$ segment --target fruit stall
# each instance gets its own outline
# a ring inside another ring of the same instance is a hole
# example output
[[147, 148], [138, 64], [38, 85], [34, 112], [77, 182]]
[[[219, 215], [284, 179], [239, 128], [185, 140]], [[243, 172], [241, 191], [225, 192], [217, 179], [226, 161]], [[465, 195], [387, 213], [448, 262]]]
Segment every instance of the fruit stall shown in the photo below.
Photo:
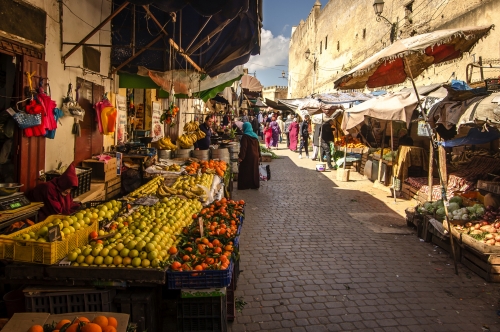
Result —
[[[138, 332], [149, 331], [226, 331], [227, 320], [234, 319], [235, 311], [234, 291], [239, 270], [239, 237], [244, 219], [244, 202], [228, 199], [224, 184], [230, 175], [230, 170], [224, 160], [191, 161], [175, 179], [158, 175], [126, 196], [116, 200], [87, 202], [83, 209], [69, 216], [54, 215], [39, 223], [6, 236], [0, 236], [0, 258], [6, 261], [4, 283], [21, 296], [16, 299], [19, 309], [39, 314], [38, 322], [57, 321], [63, 313], [73, 325], [78, 318], [74, 311], [82, 312], [97, 311], [129, 315]], [[200, 309], [219, 307], [210, 317], [196, 315]], [[110, 329], [91, 329], [82, 327], [81, 331], [114, 331]], [[57, 330], [55, 326], [44, 331]]]

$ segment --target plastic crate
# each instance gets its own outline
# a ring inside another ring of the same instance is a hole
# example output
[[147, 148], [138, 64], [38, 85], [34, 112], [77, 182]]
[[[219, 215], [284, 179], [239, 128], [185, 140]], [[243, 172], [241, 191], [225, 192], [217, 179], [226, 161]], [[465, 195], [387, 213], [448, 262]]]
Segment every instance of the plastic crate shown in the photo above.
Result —
[[177, 330], [182, 331], [227, 332], [227, 307], [226, 296], [221, 296], [219, 297], [189, 298], [183, 298], [178, 302], [177, 321]]
[[[114, 214], [110, 221], [106, 218], [104, 218], [99, 224], [99, 229], [102, 229], [104, 226], [109, 224], [109, 223], [114, 221], [120, 216], [128, 211], [128, 202], [124, 200], [115, 200], [122, 202], [122, 207], [118, 212]], [[80, 204], [81, 209], [93, 208], [97, 206], [105, 203], [109, 201], [101, 200], [97, 200], [99, 201], [90, 201], [83, 203]]]
[[130, 316], [130, 322], [137, 325], [137, 331], [157, 331], [159, 312], [157, 302], [157, 297], [156, 288], [150, 288], [151, 290], [144, 288], [134, 290], [129, 290], [117, 294], [113, 301], [116, 307], [117, 312], [129, 314]]
[[[89, 191], [90, 191], [91, 183], [92, 168], [88, 167], [75, 167], [77, 175], [78, 181], [78, 188], [71, 191], [71, 196], [74, 198], [79, 196]], [[49, 173], [45, 173], [46, 180], [49, 181], [55, 178], [60, 176], [61, 174], [57, 173], [53, 173], [47, 172]]]
[[226, 293], [226, 309], [227, 313], [226, 314], [227, 321], [234, 321], [236, 315], [235, 300], [235, 291], [229, 288], [231, 288], [232, 287], [228, 287]]
[[186, 288], [191, 289], [196, 289], [219, 288], [226, 287], [230, 285], [232, 277], [232, 273], [234, 265], [232, 259], [227, 270], [216, 270], [192, 271], [167, 271], [167, 289], [182, 289]]
[[116, 292], [115, 290], [87, 290], [89, 291], [79, 290], [81, 291], [69, 292], [37, 293], [33, 294], [25, 293], [25, 306], [27, 312], [44, 312], [52, 314], [60, 314], [78, 312], [113, 312], [114, 308], [112, 302]]
[[43, 242], [20, 240], [13, 240], [17, 235], [24, 234], [32, 231], [36, 233], [39, 229], [58, 218], [63, 218], [66, 216], [53, 215], [48, 217], [45, 221], [39, 223], [8, 235], [0, 236], [0, 259], [4, 259], [22, 262], [36, 263], [48, 265], [52, 265], [56, 263], [66, 256], [72, 250], [88, 244], [88, 240], [89, 234], [93, 231], [98, 231], [98, 222], [94, 221], [89, 225], [79, 230], [72, 234], [65, 236], [63, 240], [52, 242]]

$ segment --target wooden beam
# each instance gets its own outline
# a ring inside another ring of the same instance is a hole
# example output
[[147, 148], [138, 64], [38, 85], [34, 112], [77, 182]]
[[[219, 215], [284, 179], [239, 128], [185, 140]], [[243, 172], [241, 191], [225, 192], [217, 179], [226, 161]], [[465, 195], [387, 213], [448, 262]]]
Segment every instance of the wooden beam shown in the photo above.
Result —
[[73, 54], [77, 50], [96, 33], [103, 27], [113, 18], [125, 8], [129, 3], [130, 2], [126, 1], [113, 12], [88, 34], [81, 41], [62, 57], [62, 62], [64, 63], [67, 58]]
[[191, 42], [186, 48], [186, 52], [192, 46], [199, 36], [211, 19], [213, 17], [211, 16], [210, 15], [198, 32]]
[[146, 11], [147, 13], [155, 23], [168, 38], [169, 43], [181, 56], [185, 58], [185, 60], [191, 64], [195, 69], [201, 72], [205, 71], [191, 59], [180, 46], [175, 43], [169, 36], [162, 25], [150, 11], [148, 6], [147, 5], [143, 5], [143, 7]]
[[111, 71], [111, 74], [114, 74], [119, 70], [125, 66], [138, 56], [148, 49], [162, 38], [164, 37], [162, 35], [158, 35], [158, 36], [145, 46], [138, 51], [124, 62], [117, 67]]
[[229, 19], [220, 25], [215, 29], [209, 35], [205, 37], [201, 40], [191, 49], [187, 49], [187, 54], [191, 55], [206, 43], [210, 41], [210, 39], [223, 30], [234, 18], [233, 19]]

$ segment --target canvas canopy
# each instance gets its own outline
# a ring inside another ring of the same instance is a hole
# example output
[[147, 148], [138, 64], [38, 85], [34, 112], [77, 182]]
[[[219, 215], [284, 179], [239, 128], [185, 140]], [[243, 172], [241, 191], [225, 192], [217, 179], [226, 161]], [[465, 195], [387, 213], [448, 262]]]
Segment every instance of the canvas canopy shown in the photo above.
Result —
[[342, 129], [345, 132], [363, 122], [366, 117], [372, 117], [380, 120], [399, 121], [405, 122], [409, 126], [412, 114], [416, 107], [418, 101], [416, 96], [414, 93], [406, 92], [401, 92], [397, 93], [389, 93], [367, 101], [344, 111], [342, 125]]

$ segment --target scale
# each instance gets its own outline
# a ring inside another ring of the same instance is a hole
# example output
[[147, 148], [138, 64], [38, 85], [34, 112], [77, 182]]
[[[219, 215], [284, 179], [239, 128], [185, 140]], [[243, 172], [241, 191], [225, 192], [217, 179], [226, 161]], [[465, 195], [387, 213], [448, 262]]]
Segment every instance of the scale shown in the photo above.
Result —
[[19, 193], [15, 193], [8, 196], [0, 196], [0, 211], [4, 211], [17, 209], [31, 204], [31, 203], [26, 197], [23, 193], [17, 192]]

